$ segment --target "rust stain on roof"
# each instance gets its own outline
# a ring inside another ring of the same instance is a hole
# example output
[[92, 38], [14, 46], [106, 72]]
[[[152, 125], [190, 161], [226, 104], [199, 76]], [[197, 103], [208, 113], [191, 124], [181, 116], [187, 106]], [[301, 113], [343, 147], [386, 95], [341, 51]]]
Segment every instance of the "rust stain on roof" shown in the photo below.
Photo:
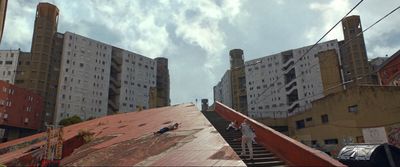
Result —
[[[108, 166], [135, 165], [168, 166], [246, 166], [228, 145], [216, 130], [193, 104], [183, 104], [181, 105], [152, 109], [139, 112], [133, 112], [108, 116], [92, 120], [69, 126], [64, 128], [64, 139], [67, 140], [77, 135], [81, 131], [87, 131], [93, 134], [93, 140], [79, 148], [75, 149], [74, 153], [69, 157], [63, 159], [61, 164], [68, 165], [104, 165]], [[0, 156], [0, 163], [6, 163], [24, 155], [24, 151], [45, 144], [42, 142], [7, 153]], [[157, 136], [153, 136], [153, 132], [160, 130], [158, 129], [173, 123], [180, 123], [179, 129]], [[18, 144], [38, 138], [45, 134], [38, 134], [6, 143], [0, 144], [0, 148]]]

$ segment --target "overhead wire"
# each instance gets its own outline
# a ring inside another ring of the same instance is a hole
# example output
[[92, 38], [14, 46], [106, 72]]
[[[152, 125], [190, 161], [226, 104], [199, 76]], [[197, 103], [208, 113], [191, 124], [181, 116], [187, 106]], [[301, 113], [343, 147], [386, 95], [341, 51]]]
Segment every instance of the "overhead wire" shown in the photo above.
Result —
[[[309, 48], [308, 48], [306, 52], [299, 57], [300, 58], [296, 60], [293, 65], [290, 66], [294, 66], [296, 64], [311, 51], [314, 47], [318, 45], [318, 43], [330, 33], [341, 21], [345, 18], [356, 8], [365, 0], [360, 0], [350, 11], [345, 14], [345, 16], [344, 16], [332, 27], [313, 45]], [[278, 79], [274, 80], [276, 81], [271, 84], [275, 84], [281, 77], [278, 77]], [[271, 86], [267, 88], [264, 92], [268, 90]]]
[[[352, 38], [347, 41], [342, 45], [339, 48], [339, 50], [346, 46], [348, 44], [353, 40], [360, 37], [363, 33], [367, 31], [371, 28], [391, 14], [393, 13], [400, 8], [400, 6], [398, 6], [387, 14], [379, 19], [364, 30], [356, 35], [356, 36]], [[270, 86], [264, 90], [256, 99], [256, 104], [260, 102], [259, 99], [266, 91], [272, 87], [273, 86]], [[304, 71], [309, 70], [310, 70], [318, 64], [314, 64]], [[280, 77], [274, 81], [271, 85], [273, 84], [273, 85], [278, 81], [280, 80], [278, 79], [283, 76], [280, 76]], [[295, 77], [298, 78], [300, 76], [304, 75], [307, 73], [303, 73], [297, 76]], [[278, 88], [277, 90], [279, 90], [286, 86], [284, 83], [283, 86]], [[265, 98], [271, 96], [272, 94], [272, 93], [267, 96], [266, 97], [265, 95], [263, 100], [265, 100]], [[357, 4], [358, 5], [361, 1]], [[301, 58], [297, 59], [300, 60], [300, 59]], [[358, 77], [360, 76], [355, 76]], [[363, 77], [365, 77], [364, 75]]]

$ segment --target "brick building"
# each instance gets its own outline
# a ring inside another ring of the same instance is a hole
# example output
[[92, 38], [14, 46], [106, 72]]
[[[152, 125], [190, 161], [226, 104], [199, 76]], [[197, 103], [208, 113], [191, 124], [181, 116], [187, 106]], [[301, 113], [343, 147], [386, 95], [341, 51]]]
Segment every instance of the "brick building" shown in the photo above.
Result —
[[394, 54], [387, 60], [382, 64], [378, 70], [378, 74], [380, 85], [391, 86], [400, 86], [400, 50]]
[[7, 141], [13, 139], [30, 135], [36, 132], [40, 127], [42, 121], [43, 101], [42, 97], [27, 90], [8, 83], [4, 81], [0, 81], [0, 137], [3, 141]]

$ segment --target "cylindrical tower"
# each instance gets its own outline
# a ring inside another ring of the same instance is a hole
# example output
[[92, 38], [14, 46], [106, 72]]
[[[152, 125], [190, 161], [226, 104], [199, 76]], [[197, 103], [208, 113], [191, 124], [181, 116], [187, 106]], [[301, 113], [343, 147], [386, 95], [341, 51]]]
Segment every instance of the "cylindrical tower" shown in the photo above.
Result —
[[57, 7], [51, 4], [47, 3], [39, 3], [37, 7], [32, 43], [31, 51], [32, 57], [32, 71], [37, 71], [31, 73], [32, 83], [30, 83], [31, 90], [45, 97], [46, 91], [47, 79], [49, 70], [50, 60], [52, 50], [53, 42], [54, 35], [56, 34], [57, 30], [59, 11]]
[[229, 53], [230, 57], [230, 61], [231, 69], [236, 68], [242, 67], [244, 66], [243, 51], [244, 50], [238, 49], [231, 49]]
[[59, 72], [62, 46], [63, 42], [63, 38], [62, 34], [56, 35], [57, 31], [59, 12], [59, 10], [56, 6], [49, 3], [38, 3], [37, 8], [32, 39], [30, 71], [24, 76], [27, 77], [26, 81], [20, 86], [29, 89], [43, 97], [44, 106], [43, 123], [42, 125], [53, 124], [58, 83]]
[[157, 97], [156, 104], [157, 107], [169, 106], [170, 104], [170, 82], [168, 66], [168, 59], [163, 57], [157, 57], [159, 58], [155, 58], [155, 59], [157, 66], [157, 72], [156, 76], [157, 76], [156, 80], [157, 94], [156, 92]]
[[344, 43], [347, 46], [343, 46], [341, 50], [341, 54], [343, 66], [344, 74], [345, 81], [353, 80], [353, 83], [360, 84], [373, 84], [372, 78], [370, 74], [370, 66], [369, 66], [367, 54], [364, 39], [362, 32], [362, 27], [361, 23], [360, 16], [354, 15], [346, 17], [342, 21], [342, 26], [344, 37]]

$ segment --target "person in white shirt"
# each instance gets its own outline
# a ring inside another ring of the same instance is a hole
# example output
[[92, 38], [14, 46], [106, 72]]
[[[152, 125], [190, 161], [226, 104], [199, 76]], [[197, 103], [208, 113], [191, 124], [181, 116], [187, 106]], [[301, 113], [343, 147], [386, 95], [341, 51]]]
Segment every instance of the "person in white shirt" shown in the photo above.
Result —
[[252, 142], [255, 137], [255, 135], [252, 129], [248, 123], [247, 124], [247, 119], [244, 119], [243, 123], [241, 124], [239, 128], [241, 129], [242, 135], [242, 139], [241, 144], [242, 150], [241, 155], [243, 156], [247, 155], [245, 145], [246, 143], [249, 150], [249, 158], [252, 159], [253, 159], [253, 153]]

